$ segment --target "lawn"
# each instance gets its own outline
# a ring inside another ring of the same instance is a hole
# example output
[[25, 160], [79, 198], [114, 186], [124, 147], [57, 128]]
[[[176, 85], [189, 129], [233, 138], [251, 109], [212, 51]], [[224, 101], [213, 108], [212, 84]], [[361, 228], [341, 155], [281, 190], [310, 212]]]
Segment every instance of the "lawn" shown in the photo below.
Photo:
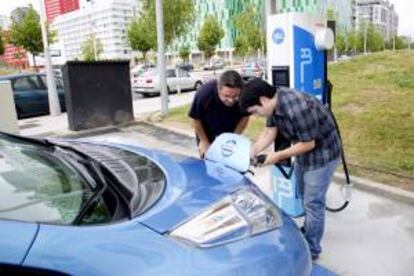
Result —
[[[352, 174], [362, 176], [393, 185], [414, 190], [414, 52], [401, 51], [396, 53], [387, 52], [358, 57], [346, 62], [329, 65], [329, 77], [334, 86], [333, 95], [333, 110], [339, 124], [343, 138], [346, 155], [349, 161]], [[189, 105], [172, 110], [163, 123], [178, 127], [189, 128], [189, 121], [186, 115], [188, 111]], [[246, 134], [253, 139], [257, 137], [264, 125], [263, 119], [252, 118], [248, 128]]]

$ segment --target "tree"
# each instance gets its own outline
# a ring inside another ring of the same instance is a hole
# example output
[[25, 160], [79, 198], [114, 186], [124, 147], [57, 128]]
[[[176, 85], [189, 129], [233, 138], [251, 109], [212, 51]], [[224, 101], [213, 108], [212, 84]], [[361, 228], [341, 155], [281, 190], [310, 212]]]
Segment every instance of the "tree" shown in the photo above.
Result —
[[257, 14], [254, 9], [252, 5], [250, 5], [242, 13], [238, 15], [233, 18], [234, 23], [237, 34], [234, 44], [236, 54], [240, 55], [244, 57], [248, 54], [254, 53], [263, 47], [262, 33], [260, 25], [260, 21]]
[[358, 35], [355, 31], [351, 31], [346, 34], [346, 39], [349, 51], [350, 50], [355, 56], [358, 46]]
[[395, 39], [395, 49], [398, 50], [404, 49], [408, 47], [407, 41], [405, 40], [406, 39], [400, 36], [396, 36]]
[[30, 10], [31, 6], [27, 6], [29, 7], [18, 7], [14, 9], [11, 13], [11, 17], [12, 21], [17, 23], [21, 23], [27, 14]]
[[81, 49], [82, 55], [82, 59], [85, 61], [94, 61], [98, 60], [103, 51], [103, 45], [99, 38], [96, 38], [96, 37], [92, 35], [83, 43]]
[[[188, 31], [188, 29], [194, 21], [194, 7], [193, 0], [162, 0], [163, 10], [164, 39], [166, 46], [170, 46], [175, 39], [180, 37]], [[145, 25], [149, 30], [154, 32], [153, 40], [154, 40], [151, 44], [155, 49], [156, 45], [156, 23], [155, 0], [143, 0], [143, 11], [142, 16], [148, 20], [148, 25]]]
[[[24, 9], [25, 13], [19, 14], [24, 17], [17, 17], [12, 20], [12, 25], [10, 31], [9, 42], [17, 47], [23, 48], [29, 52], [33, 55], [33, 64], [36, 69], [36, 62], [35, 57], [40, 53], [44, 51], [43, 44], [42, 35], [39, 16], [32, 6], [30, 6], [26, 9], [28, 10]], [[48, 38], [48, 42], [53, 43], [56, 37], [56, 33], [49, 30], [47, 26]]]
[[132, 49], [139, 51], [142, 53], [145, 62], [147, 54], [151, 49], [155, 49], [156, 41], [156, 29], [152, 29], [156, 26], [150, 22], [147, 15], [143, 14], [134, 20], [128, 27], [127, 35], [128, 41]]
[[191, 53], [189, 48], [188, 46], [184, 46], [180, 48], [179, 55], [181, 59], [185, 62], [186, 61], [188, 61], [188, 58]]
[[222, 27], [215, 16], [210, 15], [206, 17], [204, 22], [201, 28], [197, 43], [199, 50], [204, 52], [207, 59], [214, 55], [217, 46], [225, 35], [224, 31]]
[[366, 33], [367, 51], [371, 52], [375, 52], [383, 50], [384, 46], [384, 40], [382, 34], [377, 30], [373, 24], [369, 24], [366, 26], [362, 26], [358, 34], [358, 50], [362, 52], [363, 50], [364, 52], [364, 45], [365, 27], [366, 29]]
[[341, 33], [337, 33], [335, 42], [335, 46], [338, 53], [339, 54], [344, 54], [348, 49], [348, 44], [346, 40], [346, 36], [345, 35]]
[[247, 40], [242, 37], [237, 37], [234, 42], [234, 50], [236, 55], [239, 56], [244, 57], [248, 54], [249, 50], [249, 46]]
[[0, 55], [3, 55], [5, 51], [5, 43], [3, 37], [3, 33], [1, 27], [0, 28]]

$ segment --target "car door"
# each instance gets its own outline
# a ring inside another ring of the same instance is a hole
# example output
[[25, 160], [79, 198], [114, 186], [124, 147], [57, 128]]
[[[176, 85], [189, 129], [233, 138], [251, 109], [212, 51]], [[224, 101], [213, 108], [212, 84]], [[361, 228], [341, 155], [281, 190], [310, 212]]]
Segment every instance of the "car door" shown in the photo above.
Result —
[[175, 69], [167, 69], [166, 72], [166, 77], [167, 85], [170, 91], [177, 91], [177, 79]]
[[46, 112], [45, 106], [44, 91], [40, 85], [39, 81], [36, 75], [29, 75], [25, 76], [17, 77], [12, 80], [12, 87], [14, 95], [15, 102], [18, 112], [21, 116], [25, 116], [41, 114]]
[[195, 86], [194, 80], [193, 80], [188, 72], [189, 71], [187, 71], [180, 69], [179, 70], [179, 76], [180, 88], [183, 89], [188, 90], [194, 88]]

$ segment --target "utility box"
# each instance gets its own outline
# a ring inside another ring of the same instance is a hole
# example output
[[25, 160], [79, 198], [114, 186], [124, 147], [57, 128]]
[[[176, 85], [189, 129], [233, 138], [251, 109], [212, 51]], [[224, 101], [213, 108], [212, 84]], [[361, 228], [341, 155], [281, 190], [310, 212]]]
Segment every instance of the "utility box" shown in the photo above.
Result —
[[86, 62], [71, 61], [66, 63], [63, 68], [63, 76], [68, 119], [70, 129], [75, 131], [96, 128], [128, 122], [134, 120], [133, 111], [131, 85], [130, 80], [129, 61], [108, 61]]
[[0, 81], [0, 131], [11, 133], [15, 133], [15, 134], [19, 132], [17, 116], [16, 110], [13, 93], [10, 81]]

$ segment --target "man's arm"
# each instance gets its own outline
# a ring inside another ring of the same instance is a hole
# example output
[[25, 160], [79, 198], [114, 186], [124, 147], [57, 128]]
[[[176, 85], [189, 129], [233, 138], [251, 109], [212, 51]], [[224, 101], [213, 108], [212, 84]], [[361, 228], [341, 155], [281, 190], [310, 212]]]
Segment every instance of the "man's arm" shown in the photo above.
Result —
[[194, 119], [192, 121], [192, 125], [197, 135], [200, 140], [200, 142], [198, 146], [199, 150], [200, 157], [203, 158], [208, 149], [210, 145], [210, 143], [207, 136], [203, 126], [200, 120]]
[[252, 147], [251, 152], [251, 156], [252, 158], [256, 156], [259, 153], [264, 150], [275, 140], [277, 133], [277, 128], [275, 127], [266, 127], [266, 128], [261, 134], [256, 142]]
[[243, 132], [248, 124], [250, 116], [246, 116], [241, 119], [240, 120], [237, 125], [234, 132], [237, 134], [239, 134], [243, 133]]
[[315, 148], [315, 140], [310, 140], [312, 141], [304, 142], [299, 142], [297, 143], [293, 146], [283, 150], [275, 152], [269, 153], [264, 163], [264, 165], [269, 165], [277, 163], [293, 156], [296, 156], [310, 151]]

